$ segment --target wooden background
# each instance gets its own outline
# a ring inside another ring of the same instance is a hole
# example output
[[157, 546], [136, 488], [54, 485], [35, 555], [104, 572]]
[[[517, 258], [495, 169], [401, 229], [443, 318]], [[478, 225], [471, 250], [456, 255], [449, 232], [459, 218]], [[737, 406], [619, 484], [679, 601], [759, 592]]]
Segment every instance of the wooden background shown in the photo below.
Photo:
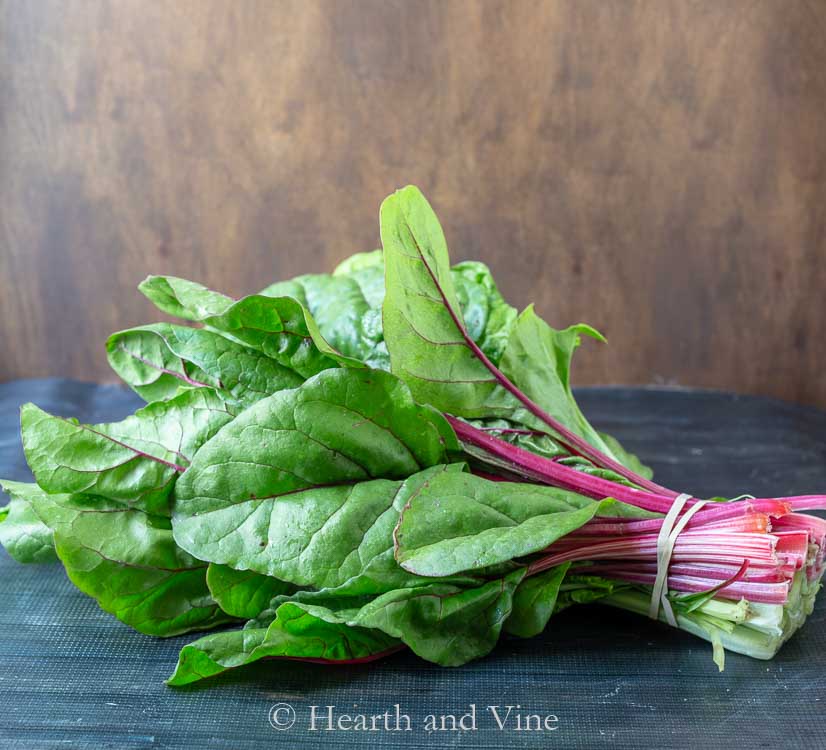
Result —
[[609, 346], [586, 345], [574, 374], [577, 383], [677, 383], [767, 394], [826, 406], [826, 349], [821, 341], [826, 313], [826, 6], [818, 0], [484, 1], [252, 0], [0, 0], [0, 379], [61, 374], [86, 379], [111, 380], [102, 345], [108, 332], [158, 318], [134, 287], [148, 272], [184, 275], [234, 295], [253, 292], [279, 277], [330, 269], [340, 258], [378, 244], [377, 210], [383, 196], [407, 182], [421, 186], [442, 218], [455, 259], [477, 257], [491, 264], [507, 297], [520, 306], [533, 300], [553, 325], [586, 320], [609, 335]]

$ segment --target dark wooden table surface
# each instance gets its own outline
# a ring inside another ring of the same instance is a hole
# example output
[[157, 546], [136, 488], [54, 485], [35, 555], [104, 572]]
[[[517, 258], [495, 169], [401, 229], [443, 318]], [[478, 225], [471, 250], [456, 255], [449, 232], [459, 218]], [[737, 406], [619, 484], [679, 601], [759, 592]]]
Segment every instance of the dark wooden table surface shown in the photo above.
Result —
[[[372, 665], [335, 668], [286, 662], [261, 663], [188, 689], [173, 690], [162, 685], [187, 637], [159, 640], [136, 634], [106, 614], [69, 584], [60, 566], [19, 566], [0, 551], [0, 747], [11, 749], [86, 748], [277, 748], [361, 747], [563, 748], [826, 747], [826, 604], [821, 600], [807, 624], [770, 663], [730, 654], [724, 674], [718, 674], [706, 643], [638, 617], [598, 607], [583, 607], [560, 615], [540, 638], [503, 641], [490, 657], [458, 669], [441, 669], [404, 653]], [[602, 388], [579, 391], [583, 408], [596, 424], [616, 434], [652, 464], [662, 482], [701, 495], [801, 493], [826, 489], [826, 413], [771, 400], [688, 390]], [[45, 409], [91, 421], [120, 418], [135, 407], [138, 399], [120, 388], [57, 380], [0, 383], [0, 477], [28, 479], [16, 430], [18, 404], [31, 399]], [[337, 714], [391, 712], [396, 703], [412, 720], [412, 731], [308, 731], [310, 706], [335, 705]], [[555, 732], [499, 731], [486, 706], [520, 705], [523, 713], [555, 714]], [[422, 727], [427, 714], [462, 714], [477, 705], [477, 730], [428, 733]], [[278, 702], [292, 705], [296, 721], [290, 730], [276, 731], [268, 722], [269, 709]]]

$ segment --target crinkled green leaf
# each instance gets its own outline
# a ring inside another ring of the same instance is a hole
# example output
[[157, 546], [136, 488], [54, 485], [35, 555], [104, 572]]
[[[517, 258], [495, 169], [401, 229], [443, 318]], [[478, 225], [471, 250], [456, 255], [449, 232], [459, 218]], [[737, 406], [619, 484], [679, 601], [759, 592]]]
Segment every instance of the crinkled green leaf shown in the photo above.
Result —
[[[194, 528], [207, 537], [207, 541], [197, 537], [192, 544], [199, 557], [214, 556], [302, 586], [316, 586], [321, 592], [299, 592], [303, 595], [353, 601], [357, 598], [425, 582], [422, 578], [402, 569], [395, 560], [392, 535], [402, 507], [434, 474], [462, 470], [461, 464], [429, 468], [403, 481], [372, 480], [345, 488], [322, 488], [312, 491], [294, 493], [267, 501], [264, 514], [227, 533], [226, 540], [211, 541], [213, 524], [188, 523], [177, 517], [173, 523], [178, 540]], [[473, 577], [460, 576], [449, 579], [457, 583], [473, 582]], [[227, 514], [229, 525], [237, 523], [231, 514]]]
[[0, 480], [0, 485], [10, 496], [10, 503], [0, 510], [0, 542], [12, 558], [21, 563], [40, 563], [57, 561], [52, 530], [39, 519], [31, 505], [30, 498], [32, 494], [46, 494], [35, 484], [31, 484]]
[[[299, 276], [289, 281], [275, 283], [260, 293], [269, 296], [289, 296], [298, 300], [310, 311], [325, 339], [341, 353], [358, 359], [373, 367], [390, 370], [390, 360], [384, 340], [381, 309], [384, 298], [384, 267], [381, 250], [370, 253], [357, 254], [338, 266], [332, 275], [322, 274]], [[506, 343], [509, 331], [516, 317], [516, 310], [504, 302], [487, 267], [480, 262], [464, 262], [457, 265], [450, 271], [470, 336], [497, 362]]]
[[335, 350], [324, 338], [310, 312], [294, 298], [252, 295], [237, 301], [212, 291], [197, 283], [169, 276], [150, 276], [138, 287], [157, 307], [168, 314], [200, 323], [234, 340], [263, 353], [306, 378], [340, 364], [353, 367], [363, 367], [362, 363]]
[[456, 264], [451, 270], [451, 275], [467, 332], [493, 362], [498, 363], [504, 350], [517, 317], [517, 309], [506, 303], [499, 291], [488, 267], [483, 263], [476, 261], [467, 261]]
[[[376, 658], [394, 650], [403, 642], [421, 657], [446, 666], [456, 666], [485, 655], [495, 646], [504, 623], [510, 617], [513, 594], [526, 572], [521, 568], [505, 577], [465, 588], [445, 583], [435, 583], [394, 590], [370, 599], [356, 607], [346, 606], [351, 601], [330, 598], [326, 605], [307, 601], [286, 601], [277, 608], [274, 619], [268, 627], [261, 625], [209, 635], [182, 649], [177, 668], [167, 684], [182, 685], [267, 657], [283, 657], [331, 661], [358, 661]], [[296, 599], [305, 593], [311, 598], [313, 592], [299, 592]]]
[[186, 467], [197, 448], [233, 418], [226, 404], [214, 393], [204, 388], [185, 392], [169, 400], [149, 404], [121, 422], [95, 425], [81, 425], [75, 420], [50, 415], [32, 404], [23, 405], [21, 412], [21, 428], [26, 458], [38, 484], [49, 493], [93, 493], [155, 513], [169, 514], [168, 496], [177, 477]]
[[185, 685], [261, 659], [275, 657], [335, 662], [357, 662], [377, 658], [398, 648], [400, 642], [379, 631], [333, 623], [314, 616], [300, 608], [287, 605], [280, 609], [277, 618], [267, 627], [225, 631], [208, 635], [184, 647], [181, 651], [176, 669], [166, 683], [172, 686]]
[[294, 371], [260, 352], [230, 340], [212, 331], [164, 323], [159, 323], [122, 331], [111, 336], [106, 344], [110, 364], [122, 379], [147, 401], [167, 399], [175, 395], [182, 389], [205, 387], [212, 389], [226, 401], [245, 407], [279, 390], [298, 386], [305, 379]]
[[383, 266], [372, 265], [355, 270], [348, 274], [331, 275], [325, 274], [299, 276], [289, 281], [277, 283], [263, 290], [260, 294], [274, 297], [287, 296], [298, 300], [311, 314], [325, 340], [338, 351], [347, 356], [359, 360], [372, 367], [389, 370], [389, 358], [383, 338], [381, 307], [384, 295]]
[[235, 617], [248, 620], [258, 616], [267, 608], [275, 597], [292, 594], [296, 590], [295, 586], [270, 576], [266, 576], [247, 570], [237, 570], [228, 566], [210, 563], [206, 575], [206, 581], [212, 596], [224, 612]]
[[181, 477], [176, 488], [174, 531], [179, 544], [201, 559], [255, 571], [300, 585], [335, 586], [363, 570], [364, 545], [379, 543], [384, 550], [389, 538], [369, 534], [379, 518], [391, 516], [395, 497], [404, 484], [398, 480], [446, 460], [449, 450], [457, 448], [454, 435], [442, 416], [430, 408], [416, 405], [404, 383], [388, 373], [372, 370], [335, 369], [321, 373], [297, 389], [280, 392], [251, 406], [198, 451], [189, 470]]
[[485, 420], [467, 420], [471, 425], [497, 438], [505, 441], [543, 457], [553, 459], [561, 459], [571, 455], [552, 436], [543, 431], [527, 429], [522, 425], [514, 423], [501, 419], [487, 419]]
[[525, 575], [525, 568], [520, 568], [503, 577], [469, 586], [437, 582], [397, 589], [379, 595], [354, 609], [344, 599], [339, 607], [321, 606], [303, 600], [282, 604], [277, 611], [278, 618], [285, 607], [298, 607], [321, 619], [352, 626], [374, 628], [402, 641], [421, 657], [444, 666], [457, 666], [485, 655], [495, 646], [504, 623], [510, 615], [513, 593]]
[[525, 638], [536, 636], [544, 630], [550, 618], [554, 614], [561, 585], [570, 566], [570, 563], [563, 563], [544, 572], [525, 578], [519, 585], [514, 593], [512, 611], [505, 625], [505, 631], [510, 634]]
[[96, 599], [101, 608], [137, 630], [150, 635], [167, 636], [208, 628], [230, 620], [211, 597], [206, 582], [206, 564], [196, 559], [175, 545], [168, 518], [129, 508], [102, 497], [83, 495], [51, 495], [42, 492], [30, 494], [30, 500], [37, 515], [54, 533], [55, 547], [71, 581], [82, 591]]
[[444, 666], [458, 666], [485, 655], [491, 651], [498, 640], [503, 624], [510, 614], [513, 592], [525, 573], [523, 568], [498, 580], [494, 580], [474, 588], [464, 588], [438, 583], [412, 589], [402, 589], [382, 595], [361, 610], [356, 622], [382, 631], [400, 639], [421, 657]]
[[396, 559], [404, 569], [421, 576], [446, 576], [488, 567], [540, 551], [561, 537], [577, 529], [597, 515], [613, 515], [614, 500], [595, 501], [580, 495], [553, 487], [522, 483], [494, 482], [465, 473], [435, 475], [404, 507], [395, 533]]
[[[360, 359], [371, 367], [390, 370], [390, 360], [384, 340], [382, 321], [382, 304], [385, 296], [383, 255], [381, 250], [353, 255], [338, 265], [331, 275], [323, 274], [299, 276], [289, 281], [273, 284], [260, 293], [269, 296], [290, 296], [298, 300], [310, 311], [325, 339], [341, 353]], [[457, 297], [466, 319], [469, 333], [487, 354], [497, 362], [506, 343], [509, 330], [516, 317], [516, 310], [505, 303], [487, 267], [479, 262], [468, 261], [455, 265], [450, 273], [457, 290]]]

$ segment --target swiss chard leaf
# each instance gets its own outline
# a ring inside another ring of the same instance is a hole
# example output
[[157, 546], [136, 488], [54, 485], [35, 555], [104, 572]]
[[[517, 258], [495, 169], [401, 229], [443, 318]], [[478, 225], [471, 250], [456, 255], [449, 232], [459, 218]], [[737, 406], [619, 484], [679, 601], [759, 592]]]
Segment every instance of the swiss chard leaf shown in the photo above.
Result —
[[[292, 296], [310, 311], [325, 339], [341, 353], [359, 359], [371, 367], [390, 370], [390, 360], [384, 340], [382, 321], [382, 305], [385, 295], [382, 250], [358, 254], [339, 265], [331, 275], [321, 274], [300, 276], [289, 281], [276, 283], [262, 291], [263, 296]], [[453, 267], [450, 272], [470, 335], [490, 357], [498, 361], [516, 316], [516, 310], [506, 303], [499, 292], [488, 268], [480, 262], [463, 262]]]
[[269, 576], [265, 576], [248, 570], [236, 570], [224, 565], [210, 563], [207, 570], [206, 579], [211, 595], [225, 613], [234, 617], [247, 620], [257, 617], [267, 608], [275, 597], [292, 594], [297, 587]]
[[440, 225], [427, 201], [416, 188], [408, 187], [387, 198], [381, 206], [381, 235], [385, 253], [386, 294], [383, 309], [385, 340], [390, 354], [392, 371], [406, 381], [418, 401], [429, 403], [440, 410], [466, 417], [510, 417], [516, 407], [513, 401], [468, 345], [458, 297], [451, 278], [447, 246]]
[[518, 317], [512, 330], [500, 362], [500, 370], [529, 397], [547, 411], [552, 411], [557, 419], [597, 448], [605, 452], [607, 447], [598, 434], [585, 419], [577, 405], [570, 387], [570, 371], [573, 354], [580, 343], [581, 335], [586, 335], [601, 341], [603, 337], [591, 327], [583, 324], [575, 325], [563, 330], [555, 330], [536, 315], [533, 306], [529, 306]]
[[500, 370], [529, 397], [547, 411], [552, 412], [562, 423], [597, 449], [646, 478], [650, 478], [652, 472], [641, 463], [637, 457], [623, 448], [615, 438], [597, 432], [583, 415], [573, 395], [570, 379], [572, 356], [583, 334], [604, 342], [602, 335], [590, 326], [578, 324], [562, 330], [553, 329], [535, 313], [531, 305], [518, 316], [500, 360]]
[[517, 317], [517, 309], [506, 303], [499, 291], [488, 267], [483, 263], [476, 261], [467, 261], [456, 264], [451, 270], [451, 274], [467, 331], [471, 337], [494, 363], [499, 362]]
[[177, 483], [174, 526], [177, 543], [201, 559], [259, 572], [300, 585], [337, 586], [363, 570], [368, 548], [382, 552], [390, 541], [383, 531], [394, 515], [393, 504], [405, 483], [391, 480], [407, 477], [425, 467], [445, 462], [449, 450], [457, 448], [454, 435], [442, 416], [430, 408], [415, 404], [406, 385], [388, 373], [372, 370], [335, 369], [321, 373], [295, 390], [279, 392], [249, 408], [197, 452], [190, 468]]
[[381, 307], [384, 296], [384, 277], [383, 266], [380, 262], [356, 268], [347, 273], [325, 274], [300, 276], [292, 280], [275, 284], [262, 291], [263, 296], [288, 296], [297, 299], [311, 314], [324, 338], [338, 351], [345, 355], [359, 360], [372, 367], [389, 370], [389, 358], [383, 338]]
[[169, 514], [168, 498], [175, 480], [186, 467], [197, 448], [233, 418], [225, 403], [215, 394], [205, 388], [186, 392], [170, 400], [149, 404], [121, 422], [95, 425], [81, 425], [75, 420], [50, 415], [32, 404], [23, 405], [21, 412], [21, 430], [26, 458], [39, 486], [49, 493], [74, 493], [85, 492], [103, 496], [154, 513]]
[[317, 618], [354, 627], [365, 627], [379, 630], [402, 641], [421, 657], [445, 666], [457, 666], [487, 654], [496, 644], [503, 624], [510, 614], [513, 593], [525, 574], [525, 568], [518, 568], [505, 576], [469, 585], [450, 582], [427, 582], [386, 592], [354, 606], [348, 598], [320, 605], [309, 597], [279, 605], [276, 614], [277, 619], [285, 607], [300, 608]]
[[[633, 480], [647, 481], [624, 468], [595, 430], [587, 423], [573, 400], [568, 381], [570, 356], [582, 331], [599, 337], [598, 333], [584, 325], [558, 332], [541, 322], [529, 307], [514, 324], [512, 318], [499, 328], [498, 346], [489, 348], [494, 355], [501, 351], [501, 368], [474, 342], [462, 313], [456, 287], [451, 276], [446, 242], [435, 213], [417, 188], [409, 186], [388, 197], [381, 206], [381, 233], [385, 254], [386, 295], [383, 308], [385, 340], [390, 353], [392, 371], [407, 381], [417, 401], [430, 403], [441, 410], [465, 418], [503, 418], [536, 429], [552, 429], [574, 451]], [[507, 335], [507, 344], [501, 348], [503, 336]]]
[[510, 634], [525, 638], [533, 637], [543, 632], [555, 610], [561, 586], [571, 563], [564, 563], [539, 574], [527, 577], [521, 582], [514, 593], [512, 611], [504, 626], [506, 631]]
[[396, 559], [404, 569], [421, 576], [445, 576], [481, 569], [540, 551], [561, 537], [577, 529], [597, 515], [613, 515], [612, 508], [617, 504], [611, 500], [597, 502], [571, 492], [551, 487], [521, 483], [494, 482], [469, 474], [450, 473], [434, 476], [423, 490], [411, 498], [404, 507], [395, 531]]
[[335, 350], [324, 338], [310, 312], [296, 300], [290, 297], [252, 295], [237, 301], [212, 291], [194, 282], [168, 276], [150, 276], [138, 287], [157, 307], [168, 314], [201, 323], [207, 327], [263, 353], [306, 378], [326, 369], [340, 365], [364, 367], [360, 361], [346, 356]]
[[354, 274], [363, 270], [378, 269], [381, 271], [381, 291], [380, 298], [376, 300], [379, 307], [384, 296], [383, 279], [383, 252], [380, 248], [372, 251], [356, 253], [350, 256], [338, 264], [333, 271], [333, 276], [344, 276]]
[[110, 364], [122, 379], [147, 401], [168, 399], [183, 389], [209, 387], [231, 404], [245, 407], [279, 390], [298, 386], [305, 379], [294, 371], [260, 352], [230, 340], [212, 331], [164, 323], [159, 323], [122, 331], [111, 336], [106, 344]]
[[524, 426], [500, 419], [489, 419], [487, 420], [468, 420], [471, 425], [495, 437], [546, 458], [555, 459], [563, 459], [571, 455], [553, 437], [542, 431], [527, 429]]
[[386, 635], [380, 631], [348, 626], [319, 618], [298, 607], [287, 605], [279, 609], [278, 617], [267, 627], [241, 629], [210, 634], [182, 648], [175, 671], [166, 682], [172, 686], [182, 686], [264, 658], [286, 658], [315, 661], [351, 663], [375, 659], [399, 649], [399, 641]]
[[31, 505], [29, 498], [32, 493], [44, 493], [37, 485], [1, 480], [0, 485], [10, 496], [10, 503], [0, 510], [0, 542], [12, 558], [21, 563], [38, 563], [57, 561], [52, 530], [39, 519]]
[[169, 519], [128, 508], [105, 498], [82, 495], [46, 494], [35, 487], [27, 495], [37, 515], [54, 533], [55, 549], [70, 579], [80, 590], [96, 599], [101, 608], [142, 633], [160, 636], [168, 636], [211, 627], [230, 620], [211, 598], [205, 581], [206, 565], [177, 547], [173, 539]]
[[403, 641], [415, 653], [421, 657], [444, 666], [457, 666], [485, 655], [493, 649], [499, 637], [503, 624], [511, 612], [513, 593], [526, 572], [522, 567], [499, 579], [489, 581], [473, 588], [462, 587], [445, 583], [437, 583], [406, 589], [399, 589], [379, 596], [371, 603], [362, 607], [350, 621], [364, 626], [376, 628]]

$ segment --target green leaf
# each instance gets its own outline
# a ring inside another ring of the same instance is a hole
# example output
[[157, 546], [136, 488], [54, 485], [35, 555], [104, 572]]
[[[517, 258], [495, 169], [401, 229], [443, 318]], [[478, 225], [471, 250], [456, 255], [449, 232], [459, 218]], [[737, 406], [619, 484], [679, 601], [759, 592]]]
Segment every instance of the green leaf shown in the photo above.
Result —
[[[557, 332], [538, 318], [530, 307], [514, 322], [513, 311], [499, 298], [487, 297], [498, 316], [488, 339], [486, 321], [484, 337], [478, 329], [471, 336], [470, 325], [462, 313], [457, 284], [451, 276], [446, 242], [435, 213], [417, 187], [409, 186], [386, 198], [381, 209], [381, 233], [385, 254], [386, 297], [383, 308], [385, 341], [391, 356], [391, 370], [405, 380], [418, 401], [429, 403], [440, 410], [469, 419], [503, 418], [534, 429], [547, 430], [549, 425], [502, 385], [496, 375], [506, 377], [547, 414], [609, 457], [616, 458], [599, 434], [585, 420], [572, 396], [569, 381], [570, 359], [582, 333], [601, 339], [600, 333], [582, 324]], [[481, 353], [473, 348], [475, 335], [484, 343]], [[465, 300], [467, 315], [478, 309]], [[496, 373], [496, 357], [501, 353], [500, 373]], [[477, 320], [471, 320], [474, 330], [482, 326]], [[485, 319], [483, 311], [475, 317]]]
[[613, 500], [598, 502], [574, 493], [551, 487], [521, 483], [494, 482], [469, 474], [450, 473], [434, 476], [421, 491], [409, 500], [403, 510], [395, 532], [396, 558], [403, 569], [421, 576], [447, 576], [499, 564], [540, 551], [561, 537], [577, 529], [597, 515], [612, 515]]
[[629, 585], [623, 582], [603, 578], [599, 576], [577, 575], [568, 574], [560, 587], [554, 612], [558, 612], [574, 604], [590, 604], [613, 595], [617, 591], [629, 588]]
[[196, 322], [206, 322], [212, 318], [221, 316], [234, 304], [234, 300], [226, 295], [213, 291], [198, 283], [172, 276], [155, 276], [151, 275], [139, 284], [139, 290], [162, 311], [172, 316]]
[[275, 360], [306, 378], [326, 369], [340, 365], [362, 367], [362, 363], [335, 350], [324, 338], [310, 312], [296, 300], [290, 297], [252, 295], [237, 301], [209, 290], [199, 284], [174, 277], [150, 276], [138, 287], [157, 307], [168, 314], [200, 323]]
[[279, 390], [299, 386], [304, 378], [297, 373], [258, 351], [234, 342], [212, 331], [162, 323], [122, 331], [112, 335], [107, 342], [107, 352], [110, 364], [120, 377], [147, 401], [166, 399], [176, 395], [182, 389], [205, 387], [212, 389], [227, 402], [245, 407]]
[[490, 270], [485, 264], [475, 261], [464, 261], [453, 266], [451, 274], [467, 331], [482, 350], [495, 364], [499, 362], [517, 317], [517, 310], [505, 302], [496, 285]]
[[263, 290], [260, 294], [274, 297], [287, 296], [298, 300], [311, 314], [325, 340], [339, 352], [373, 367], [389, 370], [389, 357], [384, 342], [381, 315], [381, 307], [384, 296], [384, 276], [382, 264], [362, 266], [348, 273], [309, 275], [301, 276], [289, 281], [277, 283]]
[[[299, 388], [274, 394], [246, 410], [200, 449], [176, 487], [174, 530], [179, 544], [199, 558], [269, 575], [300, 585], [335, 586], [362, 570], [366, 544], [385, 550], [390, 538], [383, 531], [393, 515], [393, 502], [405, 483], [391, 479], [408, 477], [423, 468], [444, 462], [457, 443], [445, 419], [432, 409], [415, 404], [406, 386], [394, 376], [380, 371], [339, 369], [322, 372]], [[373, 528], [380, 521], [380, 535]]]
[[211, 634], [182, 648], [175, 671], [167, 681], [168, 685], [179, 687], [261, 659], [277, 657], [330, 662], [354, 662], [377, 658], [398, 648], [399, 642], [378, 631], [332, 623], [312, 615], [298, 607], [285, 606], [279, 609], [278, 617], [266, 628], [247, 628]]
[[530, 398], [570, 429], [606, 453], [607, 448], [599, 436], [582, 415], [575, 401], [570, 384], [570, 368], [574, 350], [579, 346], [582, 333], [602, 341], [601, 335], [587, 325], [579, 324], [559, 331], [552, 328], [534, 313], [533, 306], [529, 306], [520, 314], [512, 331], [500, 363], [500, 370]]
[[211, 391], [199, 389], [185, 392], [170, 400], [149, 404], [121, 422], [95, 425], [81, 425], [75, 420], [50, 415], [32, 404], [23, 405], [21, 412], [21, 428], [26, 458], [39, 486], [49, 493], [71, 493], [86, 492], [103, 496], [154, 513], [169, 513], [168, 496], [177, 477], [186, 467], [197, 448], [233, 418], [226, 405]]
[[458, 298], [451, 278], [447, 246], [439, 223], [429, 204], [417, 188], [409, 186], [386, 198], [380, 210], [381, 235], [385, 253], [385, 271], [386, 293], [383, 310], [385, 340], [390, 353], [392, 371], [406, 381], [416, 399], [460, 417], [508, 417], [514, 410], [513, 401], [467, 344]]
[[71, 581], [83, 592], [96, 599], [101, 608], [142, 633], [159, 636], [168, 636], [211, 627], [230, 620], [212, 599], [206, 584], [206, 565], [177, 547], [173, 539], [169, 519], [128, 508], [106, 498], [81, 495], [49, 495], [41, 492], [30, 494], [30, 500], [37, 515], [54, 533], [55, 547]]
[[511, 613], [513, 592], [524, 575], [524, 569], [520, 569], [500, 579], [491, 581], [474, 588], [461, 588], [447, 584], [436, 583], [418, 588], [398, 590], [378, 597], [375, 601], [362, 609], [356, 621], [360, 624], [380, 629], [389, 635], [399, 638], [421, 657], [444, 666], [459, 666], [489, 653], [497, 643], [503, 624]]
[[[385, 296], [383, 255], [381, 249], [368, 253], [359, 253], [342, 262], [331, 275], [324, 274], [306, 275], [271, 285], [260, 293], [267, 296], [289, 296], [297, 300], [311, 313], [326, 341], [343, 354], [360, 360], [371, 367], [390, 370], [390, 359], [384, 339], [382, 320], [382, 304]], [[477, 262], [458, 263], [450, 272], [460, 305], [466, 317], [469, 333], [487, 354], [497, 361], [506, 343], [509, 330], [516, 317], [516, 311], [503, 300], [487, 267]]]
[[248, 620], [258, 616], [267, 608], [275, 597], [292, 594], [295, 590], [295, 586], [272, 577], [263, 575], [247, 570], [236, 570], [228, 566], [210, 563], [206, 575], [206, 581], [212, 596], [224, 612], [235, 617]]
[[525, 574], [525, 568], [520, 568], [503, 577], [470, 586], [439, 582], [397, 589], [380, 595], [356, 608], [348, 607], [331, 608], [305, 602], [291, 602], [280, 606], [277, 611], [279, 618], [284, 607], [301, 608], [318, 618], [355, 627], [374, 628], [402, 641], [421, 657], [444, 666], [457, 666], [485, 655], [496, 645], [503, 624], [510, 615], [513, 593]]
[[554, 613], [561, 585], [571, 564], [565, 563], [538, 574], [525, 578], [519, 585], [514, 593], [512, 612], [505, 624], [505, 630], [510, 634], [525, 638], [533, 637], [543, 632], [550, 618]]
[[[651, 470], [643, 465], [635, 455], [629, 452], [613, 437], [596, 431], [582, 413], [572, 392], [570, 375], [573, 354], [580, 344], [582, 334], [604, 342], [603, 335], [586, 324], [579, 324], [557, 331], [536, 315], [532, 304], [518, 316], [500, 360], [500, 369], [520, 390], [547, 412], [552, 413], [557, 420], [603, 453], [615, 459], [633, 471], [647, 478], [652, 476]], [[620, 476], [614, 473], [612, 479], [624, 481]]]
[[383, 276], [383, 251], [379, 249], [367, 252], [355, 253], [338, 264], [333, 271], [333, 276], [350, 275], [363, 270], [375, 268], [380, 268]]
[[0, 542], [12, 558], [21, 563], [40, 563], [57, 561], [52, 530], [42, 523], [32, 507], [29, 499], [32, 494], [46, 494], [35, 484], [31, 484], [0, 480], [0, 485], [10, 496], [10, 503], [0, 510]]
[[522, 568], [502, 578], [468, 588], [442, 583], [397, 589], [373, 598], [358, 607], [337, 606], [334, 599], [326, 606], [305, 601], [287, 601], [278, 606], [271, 625], [264, 627], [249, 623], [244, 629], [210, 635], [183, 648], [177, 668], [167, 684], [182, 685], [267, 657], [285, 657], [332, 661], [356, 661], [377, 658], [398, 648], [402, 642], [421, 657], [445, 666], [457, 666], [485, 655], [495, 646], [504, 623], [510, 615], [513, 594], [526, 572]]
[[522, 425], [499, 419], [488, 419], [486, 420], [468, 420], [471, 425], [497, 438], [540, 456], [551, 459], [563, 459], [571, 455], [552, 436], [545, 432], [527, 429]]

